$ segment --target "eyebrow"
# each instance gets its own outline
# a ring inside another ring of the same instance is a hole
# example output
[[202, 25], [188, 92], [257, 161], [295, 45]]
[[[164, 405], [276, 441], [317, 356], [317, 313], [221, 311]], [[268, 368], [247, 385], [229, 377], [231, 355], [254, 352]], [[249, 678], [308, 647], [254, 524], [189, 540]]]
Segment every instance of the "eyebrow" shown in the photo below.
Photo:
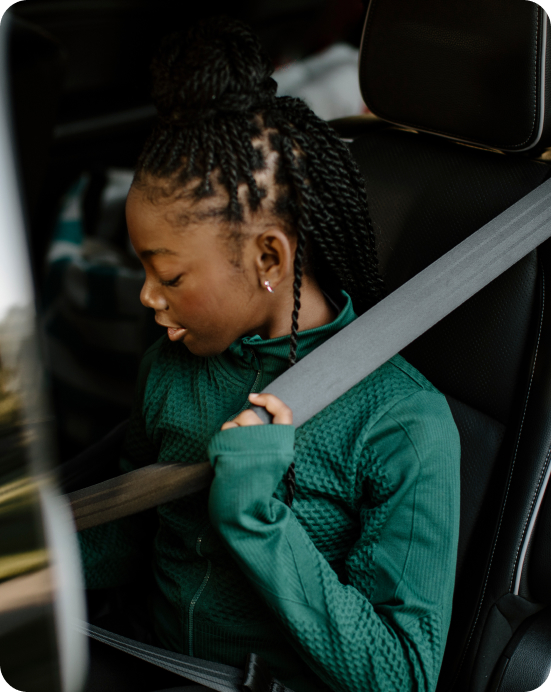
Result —
[[173, 255], [177, 255], [177, 253], [173, 251], [166, 248], [155, 248], [157, 249], [145, 250], [140, 253], [140, 257], [144, 259], [154, 256], [159, 255], [167, 255], [165, 254]]

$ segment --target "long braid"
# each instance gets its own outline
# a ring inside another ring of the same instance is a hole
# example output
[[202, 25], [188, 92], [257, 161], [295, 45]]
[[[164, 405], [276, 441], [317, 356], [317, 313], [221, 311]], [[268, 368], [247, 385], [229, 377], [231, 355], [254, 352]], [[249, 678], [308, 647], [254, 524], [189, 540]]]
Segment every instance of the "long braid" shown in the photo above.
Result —
[[[277, 154], [276, 170], [272, 176], [278, 199], [268, 211], [282, 219], [287, 232], [295, 241], [293, 293], [293, 310], [290, 317], [289, 368], [296, 363], [303, 274], [312, 273], [321, 286], [329, 290], [341, 287], [350, 295], [356, 312], [362, 313], [384, 296], [384, 286], [378, 271], [375, 237], [361, 174], [347, 147], [327, 124], [316, 116], [300, 99], [275, 96], [277, 86], [271, 77], [273, 66], [246, 24], [225, 18], [216, 18], [198, 23], [184, 35], [175, 34], [164, 40], [159, 56], [154, 61], [154, 97], [160, 118], [138, 161], [134, 182], [136, 186], [158, 185], [166, 195], [173, 194], [193, 181], [199, 181], [192, 191], [198, 199], [214, 194], [213, 182], [217, 180], [225, 188], [229, 200], [225, 214], [230, 228], [228, 235], [240, 238], [244, 203], [253, 212], [261, 207], [267, 192], [257, 184], [255, 172], [266, 169], [266, 156], [270, 151]], [[294, 463], [286, 474], [287, 504], [292, 505], [296, 484]], [[242, 185], [247, 186], [245, 198], [239, 191]]]
[[[306, 236], [302, 231], [299, 224], [294, 263], [294, 281], [293, 286], [294, 308], [292, 314], [292, 322], [290, 343], [289, 366], [291, 367], [296, 363], [297, 351], [298, 327], [298, 319], [300, 307], [300, 297], [302, 280], [304, 252], [306, 245]], [[296, 487], [296, 476], [295, 465], [294, 460], [289, 467], [285, 477], [286, 487], [286, 503], [290, 508], [294, 498]]]
[[[300, 297], [302, 281], [304, 253], [306, 245], [306, 240], [310, 231], [310, 224], [311, 191], [296, 163], [296, 157], [293, 150], [292, 141], [289, 136], [280, 139], [280, 153], [284, 167], [295, 191], [297, 207], [300, 210], [296, 225], [296, 231], [297, 241], [294, 262], [294, 275], [293, 290], [294, 306], [291, 318], [291, 332], [289, 362], [290, 367], [296, 363], [298, 331], [298, 319], [300, 307]], [[288, 127], [284, 126], [282, 134], [288, 134]]]
[[293, 292], [294, 306], [291, 318], [292, 318], [289, 360], [289, 366], [291, 367], [296, 364], [297, 354], [298, 324], [298, 318], [301, 304], [300, 300], [303, 271], [303, 262], [306, 243], [306, 236], [299, 227], [297, 238], [297, 242], [294, 261], [294, 273]]
[[[292, 315], [289, 362], [291, 368], [297, 361], [298, 320], [301, 303], [300, 302], [304, 256], [308, 233], [310, 229], [310, 210], [311, 192], [296, 164], [296, 158], [292, 149], [292, 139], [288, 136], [281, 141], [280, 152], [288, 174], [294, 183], [294, 187], [298, 198], [300, 213], [296, 226], [297, 240], [294, 261], [294, 272], [293, 293], [294, 305]], [[291, 508], [294, 499], [296, 488], [296, 468], [293, 460], [285, 475], [286, 491], [285, 503]], [[283, 133], [289, 135], [288, 128], [284, 126]]]

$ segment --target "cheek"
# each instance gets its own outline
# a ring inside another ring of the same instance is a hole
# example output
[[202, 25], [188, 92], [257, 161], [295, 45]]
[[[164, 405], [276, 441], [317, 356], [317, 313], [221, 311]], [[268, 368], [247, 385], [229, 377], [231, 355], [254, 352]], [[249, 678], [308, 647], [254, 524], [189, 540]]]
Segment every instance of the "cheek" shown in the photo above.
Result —
[[183, 342], [193, 354], [200, 356], [214, 356], [226, 350], [230, 344], [249, 330], [251, 306], [250, 294], [242, 280], [238, 281], [234, 277], [228, 276], [224, 280], [219, 276], [208, 281], [195, 282], [182, 297], [181, 309], [178, 316], [181, 324], [188, 327], [188, 333]]
[[186, 277], [178, 302], [179, 308], [199, 325], [209, 326], [213, 328], [219, 328], [228, 323], [234, 324], [240, 321], [240, 316], [244, 313], [252, 295], [251, 287], [242, 274], [231, 267], [224, 266], [218, 269], [211, 267], [195, 275]]

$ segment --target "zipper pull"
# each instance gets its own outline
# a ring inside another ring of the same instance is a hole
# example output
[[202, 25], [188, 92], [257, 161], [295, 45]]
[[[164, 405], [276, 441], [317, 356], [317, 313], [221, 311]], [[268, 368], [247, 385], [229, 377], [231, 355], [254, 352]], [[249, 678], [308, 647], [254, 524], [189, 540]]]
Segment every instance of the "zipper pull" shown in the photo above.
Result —
[[261, 369], [259, 360], [258, 359], [257, 355], [253, 347], [249, 346], [248, 348], [250, 352], [251, 356], [251, 363], [256, 371], [260, 372]]

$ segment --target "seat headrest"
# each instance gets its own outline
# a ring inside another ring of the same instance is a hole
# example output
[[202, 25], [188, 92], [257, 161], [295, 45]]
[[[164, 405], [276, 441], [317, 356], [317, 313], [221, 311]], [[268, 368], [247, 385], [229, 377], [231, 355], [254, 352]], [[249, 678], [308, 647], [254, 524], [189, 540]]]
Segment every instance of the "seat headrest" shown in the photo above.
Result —
[[360, 86], [364, 100], [374, 114], [393, 123], [476, 145], [514, 152], [527, 151], [551, 144], [551, 32], [547, 15], [537, 4], [523, 0], [377, 0], [371, 0], [366, 17], [360, 53]]

